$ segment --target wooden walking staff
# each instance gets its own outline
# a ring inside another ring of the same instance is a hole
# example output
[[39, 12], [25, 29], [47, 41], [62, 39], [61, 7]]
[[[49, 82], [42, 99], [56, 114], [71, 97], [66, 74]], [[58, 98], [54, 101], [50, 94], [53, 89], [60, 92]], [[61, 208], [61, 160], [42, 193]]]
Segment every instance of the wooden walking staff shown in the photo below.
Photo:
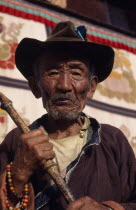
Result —
[[[75, 200], [68, 187], [63, 179], [60, 175], [58, 171], [57, 165], [51, 160], [47, 160], [49, 161], [45, 161], [44, 165], [44, 169], [46, 169], [49, 174], [62, 193], [67, 201], [70, 203]], [[0, 92], [0, 107], [6, 111], [7, 111], [10, 116], [18, 127], [20, 128], [23, 133], [28, 133], [30, 130], [23, 120], [21, 118], [12, 105], [12, 103], [5, 95]]]

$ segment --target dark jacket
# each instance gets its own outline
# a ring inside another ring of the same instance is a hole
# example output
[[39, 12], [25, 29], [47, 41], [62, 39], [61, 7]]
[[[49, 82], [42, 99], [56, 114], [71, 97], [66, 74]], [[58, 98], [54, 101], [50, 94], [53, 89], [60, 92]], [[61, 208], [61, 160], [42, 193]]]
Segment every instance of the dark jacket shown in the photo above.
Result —
[[[118, 129], [112, 126], [104, 124], [99, 125], [96, 120], [90, 118], [93, 131], [92, 136], [89, 128], [87, 142], [78, 158], [69, 165], [67, 169], [66, 181], [69, 187], [75, 198], [79, 198], [85, 196], [89, 196], [98, 202], [109, 201], [109, 206], [114, 207], [111, 201], [114, 201], [118, 203], [127, 210], [136, 210], [136, 163], [134, 154], [128, 142], [122, 132]], [[18, 142], [18, 137], [21, 133], [19, 129], [15, 129], [9, 133], [0, 147], [0, 168], [1, 174], [0, 184], [1, 188], [0, 193], [0, 198], [1, 206], [5, 204], [3, 200], [4, 196], [4, 173], [7, 163], [13, 161]], [[41, 195], [36, 198], [36, 206], [35, 208], [39, 209], [43, 205], [43, 210], [49, 209], [54, 210], [60, 209], [65, 209], [67, 205], [65, 200], [57, 190], [55, 186], [49, 188]], [[33, 186], [35, 195], [40, 192], [49, 180], [49, 176], [40, 169], [33, 175], [31, 179], [32, 186]], [[37, 128], [41, 125], [44, 125], [46, 120], [44, 115], [43, 117], [39, 119], [30, 126], [31, 130]], [[31, 192], [29, 206], [31, 207], [27, 209], [34, 209], [33, 204], [34, 201], [33, 192]]]

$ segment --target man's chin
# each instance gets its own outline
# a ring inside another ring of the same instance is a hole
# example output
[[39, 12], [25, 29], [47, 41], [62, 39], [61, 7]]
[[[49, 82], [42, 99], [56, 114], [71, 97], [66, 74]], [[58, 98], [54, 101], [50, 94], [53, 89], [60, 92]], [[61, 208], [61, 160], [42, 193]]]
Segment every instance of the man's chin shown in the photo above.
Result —
[[78, 118], [79, 114], [77, 111], [73, 111], [63, 110], [59, 111], [61, 110], [50, 110], [50, 112], [48, 113], [50, 117], [57, 121], [63, 120], [68, 121], [74, 121]]

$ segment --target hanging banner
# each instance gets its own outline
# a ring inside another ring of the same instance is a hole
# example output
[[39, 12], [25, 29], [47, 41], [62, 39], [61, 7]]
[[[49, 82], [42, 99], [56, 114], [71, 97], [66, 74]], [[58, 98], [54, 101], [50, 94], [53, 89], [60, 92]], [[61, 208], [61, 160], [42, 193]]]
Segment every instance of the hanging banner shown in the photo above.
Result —
[[[25, 37], [36, 38], [43, 41], [47, 38], [46, 34], [45, 25], [38, 22], [34, 22], [33, 20], [28, 20], [14, 16], [3, 13], [0, 13], [0, 92], [4, 93], [13, 103], [13, 105], [17, 110], [20, 115], [25, 121], [29, 125], [34, 120], [45, 112], [42, 107], [41, 101], [35, 99], [31, 92], [26, 80], [22, 75], [17, 69], [15, 65], [15, 50], [19, 42]], [[7, 113], [0, 108], [0, 141], [1, 143], [7, 132], [17, 126], [14, 123], [7, 114]]]

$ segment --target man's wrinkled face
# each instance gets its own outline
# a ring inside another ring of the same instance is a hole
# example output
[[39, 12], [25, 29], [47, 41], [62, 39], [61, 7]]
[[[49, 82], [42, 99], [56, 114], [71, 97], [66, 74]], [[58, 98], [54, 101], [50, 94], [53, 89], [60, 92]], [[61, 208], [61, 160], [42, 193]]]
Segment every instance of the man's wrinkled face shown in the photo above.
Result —
[[37, 83], [40, 93], [42, 97], [44, 107], [52, 118], [56, 120], [64, 119], [67, 120], [75, 120], [79, 115], [82, 111], [85, 105], [87, 95], [90, 89], [90, 80], [89, 75], [90, 71], [89, 68], [89, 64], [84, 60], [71, 58], [63, 55], [62, 53], [53, 55], [44, 55], [38, 60], [35, 71], [39, 72], [38, 73], [37, 77]]

